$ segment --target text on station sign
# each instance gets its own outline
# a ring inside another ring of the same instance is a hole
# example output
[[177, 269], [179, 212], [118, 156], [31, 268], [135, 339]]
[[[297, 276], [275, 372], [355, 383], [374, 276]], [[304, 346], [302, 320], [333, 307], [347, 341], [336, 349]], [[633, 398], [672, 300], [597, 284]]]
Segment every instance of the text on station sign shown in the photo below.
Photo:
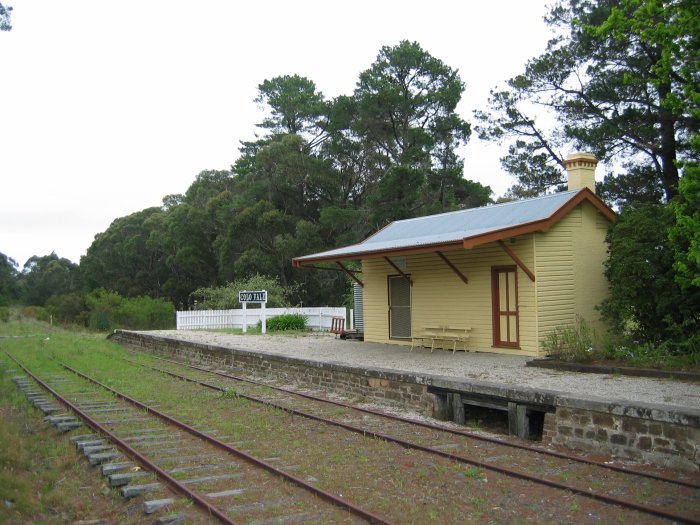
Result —
[[267, 293], [264, 289], [263, 291], [239, 291], [239, 302], [243, 303], [246, 302], [267, 302]]

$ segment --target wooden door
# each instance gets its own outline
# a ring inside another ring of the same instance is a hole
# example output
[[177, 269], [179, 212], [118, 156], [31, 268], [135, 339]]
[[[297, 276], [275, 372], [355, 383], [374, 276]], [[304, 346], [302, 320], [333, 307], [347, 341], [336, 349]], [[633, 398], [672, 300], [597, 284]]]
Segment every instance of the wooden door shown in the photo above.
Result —
[[519, 322], [517, 288], [517, 270], [515, 266], [510, 267], [496, 267], [492, 269], [493, 346], [519, 348]]
[[411, 339], [411, 284], [404, 276], [388, 276], [389, 302], [389, 337], [400, 339]]

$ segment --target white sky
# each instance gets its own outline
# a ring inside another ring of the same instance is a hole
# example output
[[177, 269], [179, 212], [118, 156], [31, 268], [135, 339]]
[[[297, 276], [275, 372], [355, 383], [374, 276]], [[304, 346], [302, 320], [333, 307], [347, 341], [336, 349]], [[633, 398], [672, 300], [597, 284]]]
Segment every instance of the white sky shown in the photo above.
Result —
[[[360, 72], [370, 67], [383, 45], [395, 46], [402, 38], [418, 42], [425, 50], [459, 72], [467, 87], [458, 112], [473, 124], [472, 110], [485, 106], [489, 90], [522, 71], [526, 60], [541, 53], [550, 34], [543, 22], [546, 0], [456, 1], [385, 0], [342, 2], [307, 0], [259, 0], [255, 2], [156, 0], [1, 0], [13, 7], [11, 32], [0, 32], [0, 251], [22, 265], [31, 255], [49, 255], [52, 251], [77, 263], [97, 234], [105, 230], [114, 219], [159, 204], [166, 194], [184, 193], [199, 172], [206, 169], [228, 169], [238, 156], [239, 141], [252, 139], [263, 114], [254, 102], [260, 82], [278, 75], [299, 74], [313, 80], [328, 99], [352, 92]], [[505, 149], [481, 141], [474, 135], [464, 151], [466, 177], [491, 186], [498, 197], [514, 182], [501, 170], [499, 160]]]

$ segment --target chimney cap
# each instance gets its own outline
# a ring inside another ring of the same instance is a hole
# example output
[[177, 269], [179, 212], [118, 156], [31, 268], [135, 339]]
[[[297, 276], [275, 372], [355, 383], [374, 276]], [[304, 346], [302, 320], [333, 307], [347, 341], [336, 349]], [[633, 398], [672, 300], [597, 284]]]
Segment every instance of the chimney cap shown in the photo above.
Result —
[[576, 163], [580, 162], [591, 163], [587, 165], [590, 167], [595, 168], [598, 163], [598, 160], [593, 153], [589, 152], [571, 152], [564, 161], [564, 164], [567, 169], [569, 169]]

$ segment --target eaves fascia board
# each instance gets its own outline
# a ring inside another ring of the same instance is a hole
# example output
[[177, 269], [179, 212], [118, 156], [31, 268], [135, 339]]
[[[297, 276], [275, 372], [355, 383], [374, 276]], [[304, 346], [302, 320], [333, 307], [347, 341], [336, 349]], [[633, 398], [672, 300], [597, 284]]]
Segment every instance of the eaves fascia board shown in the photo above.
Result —
[[292, 260], [293, 266], [300, 267], [321, 262], [329, 262], [366, 259], [371, 258], [375, 258], [408, 255], [433, 252], [437, 250], [444, 251], [458, 250], [463, 248], [462, 241], [452, 241], [444, 243], [437, 243], [389, 249], [349, 252], [342, 255], [308, 258], [308, 256], [296, 258]]

